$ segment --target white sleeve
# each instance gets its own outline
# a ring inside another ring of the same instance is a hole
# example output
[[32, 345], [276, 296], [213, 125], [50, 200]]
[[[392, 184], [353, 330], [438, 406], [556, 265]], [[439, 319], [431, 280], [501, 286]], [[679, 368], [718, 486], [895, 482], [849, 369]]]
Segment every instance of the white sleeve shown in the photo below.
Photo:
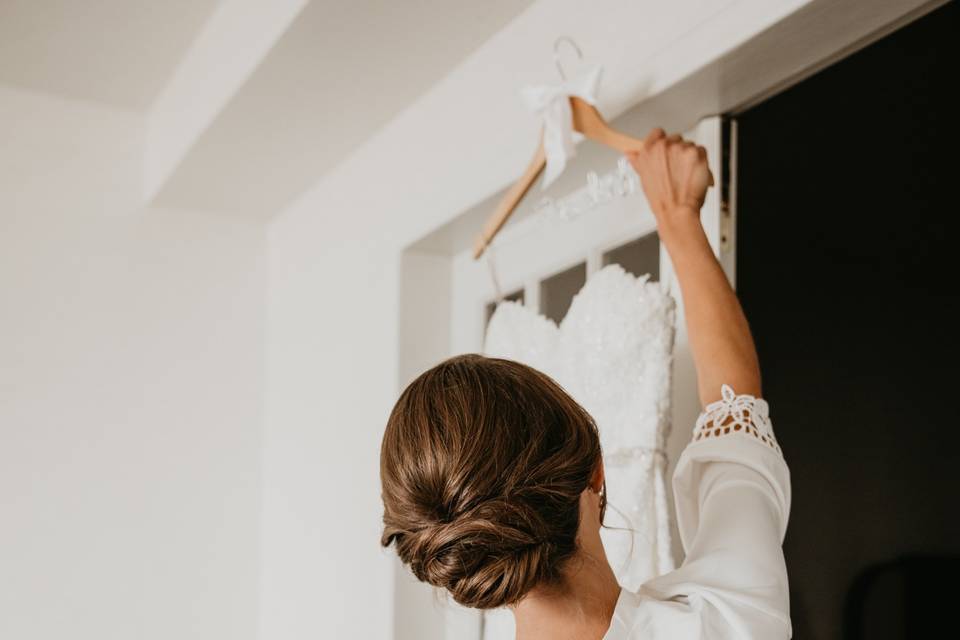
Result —
[[791, 638], [788, 580], [782, 548], [790, 511], [791, 495], [790, 473], [774, 434], [766, 401], [747, 394], [736, 395], [729, 385], [722, 385], [722, 399], [708, 405], [698, 417], [692, 440], [681, 454], [672, 478], [679, 531], [686, 557], [680, 568], [645, 583], [640, 589], [658, 599], [679, 599], [687, 601], [693, 615], [697, 615], [702, 638], [729, 640], [774, 640]]

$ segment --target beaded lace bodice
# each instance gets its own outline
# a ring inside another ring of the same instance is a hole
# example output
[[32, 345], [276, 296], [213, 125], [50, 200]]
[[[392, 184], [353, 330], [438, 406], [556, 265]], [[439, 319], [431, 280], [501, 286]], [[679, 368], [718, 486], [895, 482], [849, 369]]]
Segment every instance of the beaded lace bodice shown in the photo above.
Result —
[[[645, 580], [673, 569], [675, 565], [671, 552], [671, 518], [666, 488], [666, 441], [670, 431], [672, 350], [674, 344], [676, 304], [672, 296], [657, 282], [650, 282], [647, 274], [636, 278], [614, 263], [595, 272], [574, 298], [560, 326], [516, 302], [500, 302], [489, 322], [485, 343], [485, 354], [520, 361], [549, 374], [596, 419], [603, 449], [609, 507], [601, 534], [611, 564], [622, 586], [635, 589]], [[633, 534], [614, 527], [633, 528]]]

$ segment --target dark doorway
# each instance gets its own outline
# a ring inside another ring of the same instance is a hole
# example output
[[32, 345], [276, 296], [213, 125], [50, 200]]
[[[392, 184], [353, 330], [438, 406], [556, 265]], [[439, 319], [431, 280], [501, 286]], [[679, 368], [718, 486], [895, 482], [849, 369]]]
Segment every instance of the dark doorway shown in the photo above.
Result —
[[957, 101], [960, 19], [957, 3], [949, 3], [743, 114], [738, 118], [738, 291], [756, 339], [773, 423], [792, 471], [793, 503], [785, 550], [790, 578], [794, 638], [801, 640], [869, 640], [934, 637], [932, 631], [954, 635], [960, 549], [960, 367], [957, 262], [960, 252], [960, 156]]

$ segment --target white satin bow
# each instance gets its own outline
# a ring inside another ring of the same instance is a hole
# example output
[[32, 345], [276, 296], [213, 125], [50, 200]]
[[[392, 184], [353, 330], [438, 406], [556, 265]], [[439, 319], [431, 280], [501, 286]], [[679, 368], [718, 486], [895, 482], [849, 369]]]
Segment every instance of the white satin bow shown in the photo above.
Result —
[[543, 145], [546, 159], [546, 168], [541, 188], [546, 189], [563, 171], [569, 158], [575, 155], [575, 144], [582, 136], [573, 130], [573, 118], [569, 97], [575, 96], [594, 106], [602, 68], [596, 65], [590, 67], [576, 77], [558, 85], [541, 85], [524, 87], [521, 91], [521, 95], [528, 109], [542, 117], [544, 129]]

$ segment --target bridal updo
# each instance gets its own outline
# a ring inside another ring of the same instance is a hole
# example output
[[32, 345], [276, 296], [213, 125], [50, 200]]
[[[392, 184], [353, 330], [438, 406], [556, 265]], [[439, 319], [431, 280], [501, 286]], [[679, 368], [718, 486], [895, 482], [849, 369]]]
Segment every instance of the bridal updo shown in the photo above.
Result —
[[[594, 419], [550, 377], [521, 363], [471, 353], [448, 359], [418, 376], [402, 393], [390, 414], [382, 441], [380, 466], [384, 512], [381, 545], [394, 545], [398, 555], [420, 581], [445, 589], [460, 605], [487, 610], [517, 603], [534, 587], [564, 592], [563, 567], [576, 556], [581, 496], [601, 462], [599, 435]], [[601, 521], [607, 503], [601, 500]]]

